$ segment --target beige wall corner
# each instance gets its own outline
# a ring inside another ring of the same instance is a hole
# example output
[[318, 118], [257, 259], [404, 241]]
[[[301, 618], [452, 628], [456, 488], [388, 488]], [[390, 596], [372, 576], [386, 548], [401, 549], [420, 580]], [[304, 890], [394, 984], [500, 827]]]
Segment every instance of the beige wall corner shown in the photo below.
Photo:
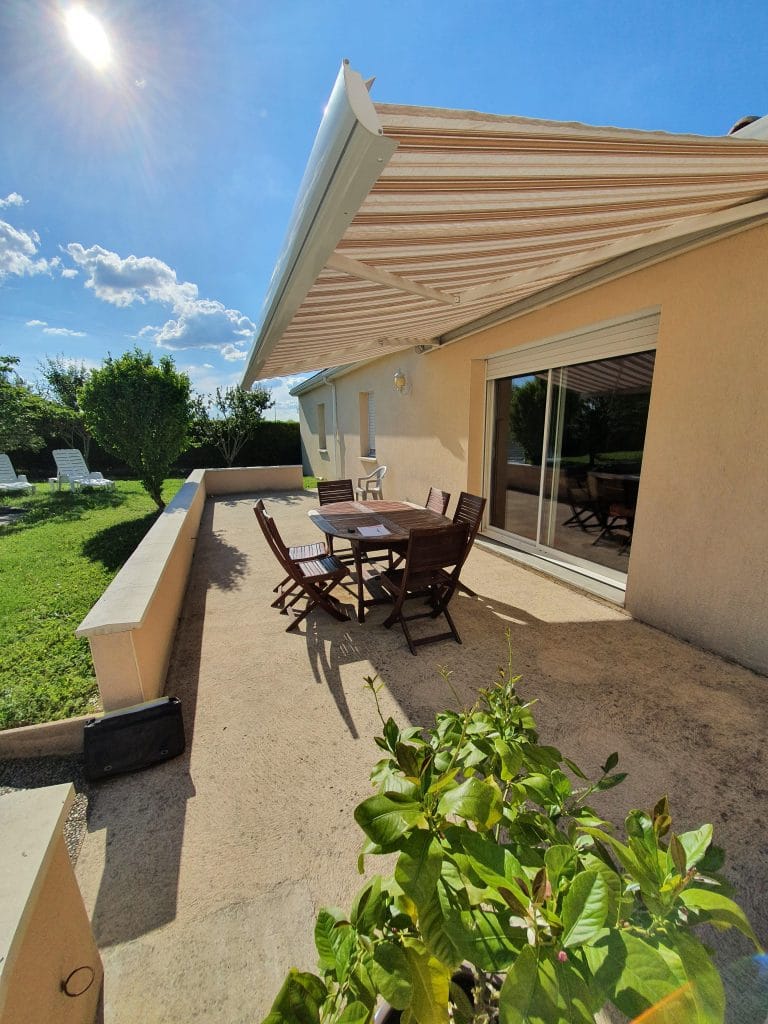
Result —
[[96, 1018], [103, 976], [103, 967], [63, 838], [62, 828], [75, 794], [72, 785], [63, 785], [0, 796], [0, 919], [0, 1024], [91, 1024]]

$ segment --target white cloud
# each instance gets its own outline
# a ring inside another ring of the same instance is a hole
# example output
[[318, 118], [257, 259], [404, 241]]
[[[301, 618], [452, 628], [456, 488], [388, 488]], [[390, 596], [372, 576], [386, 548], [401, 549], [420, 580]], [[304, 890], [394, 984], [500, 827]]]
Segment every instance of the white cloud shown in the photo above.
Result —
[[59, 335], [75, 337], [85, 337], [87, 332], [78, 331], [66, 328], [56, 327], [45, 327], [42, 332], [49, 335]]
[[61, 269], [61, 276], [64, 278], [69, 278], [69, 279], [77, 277], [78, 271], [74, 268], [68, 268], [66, 267]]
[[39, 327], [43, 328], [43, 333], [50, 335], [58, 335], [76, 337], [86, 337], [86, 332], [74, 330], [62, 327], [54, 327], [48, 326], [47, 322], [35, 319], [26, 321], [26, 326], [33, 327]]
[[3, 208], [11, 206], [23, 206], [26, 202], [20, 194], [12, 191], [5, 199], [0, 198], [0, 208]]
[[85, 286], [94, 290], [97, 297], [119, 307], [125, 307], [137, 302], [154, 301], [171, 305], [178, 313], [197, 299], [198, 292], [196, 284], [178, 281], [174, 270], [158, 258], [129, 256], [123, 259], [117, 254], [96, 245], [86, 249], [80, 243], [71, 243], [63, 249], [86, 274]]
[[14, 227], [5, 221], [0, 220], [0, 280], [9, 275], [23, 276], [44, 273], [50, 273], [51, 269], [59, 265], [60, 261], [58, 257], [48, 260], [37, 256], [40, 239], [36, 231], [28, 232]]
[[256, 327], [250, 319], [237, 310], [228, 309], [219, 301], [203, 299], [190, 303], [177, 319], [168, 321], [160, 327], [147, 327], [142, 330], [141, 335], [152, 337], [159, 347], [175, 350], [198, 348], [219, 350], [227, 361], [234, 361], [244, 358], [252, 341]]
[[278, 378], [256, 381], [253, 386], [267, 388], [275, 404], [266, 414], [268, 418], [276, 415], [276, 419], [289, 420], [298, 420], [298, 398], [290, 395], [290, 390], [305, 379], [309, 375], [301, 375], [282, 378]]

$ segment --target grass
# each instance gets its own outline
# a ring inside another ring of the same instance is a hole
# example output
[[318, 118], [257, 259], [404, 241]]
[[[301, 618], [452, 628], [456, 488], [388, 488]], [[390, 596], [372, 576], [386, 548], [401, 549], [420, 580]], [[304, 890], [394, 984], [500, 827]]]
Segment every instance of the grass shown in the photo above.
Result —
[[317, 482], [317, 478], [313, 476], [303, 476], [303, 488], [305, 489], [312, 490], [316, 489]]
[[[34, 495], [3, 498], [3, 504], [26, 509], [24, 518], [11, 525], [0, 527], [0, 729], [86, 714], [101, 706], [87, 640], [76, 638], [73, 632], [156, 519], [157, 509], [137, 481], [117, 481], [114, 491], [89, 491], [52, 493], [42, 484]], [[168, 502], [183, 482], [177, 478], [164, 481], [163, 497]]]

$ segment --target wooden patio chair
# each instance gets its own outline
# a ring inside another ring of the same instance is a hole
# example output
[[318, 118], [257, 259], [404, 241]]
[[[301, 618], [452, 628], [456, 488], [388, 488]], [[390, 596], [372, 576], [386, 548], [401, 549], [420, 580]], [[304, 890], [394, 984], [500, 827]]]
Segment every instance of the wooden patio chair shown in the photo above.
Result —
[[[467, 546], [463, 562], [468, 557], [481, 524], [487, 499], [461, 491], [453, 517], [454, 524], [464, 524], [468, 530]], [[464, 583], [459, 583], [460, 589], [470, 596], [477, 597], [476, 593]]]
[[[326, 557], [329, 553], [327, 546], [322, 540], [313, 543], [288, 547], [288, 555], [294, 561], [300, 561], [309, 559]], [[267, 542], [277, 558], [278, 556], [276, 548], [268, 523], [271, 518], [265, 507], [263, 500], [259, 499], [254, 506], [254, 512]], [[272, 602], [272, 606], [285, 610], [285, 600], [296, 591], [297, 587], [291, 576], [288, 575], [272, 589], [279, 596]]]
[[[424, 507], [440, 515], [445, 516], [450, 499], [450, 494], [434, 487], [430, 486], [427, 499], [425, 503]], [[390, 568], [396, 568], [401, 564], [406, 554], [408, 541], [391, 543], [389, 550], [389, 560]]]
[[348, 569], [337, 558], [328, 554], [322, 542], [290, 548], [286, 546], [273, 519], [266, 511], [263, 501], [259, 500], [253, 508], [267, 543], [287, 576], [275, 589], [279, 595], [271, 604], [286, 614], [304, 597], [307, 602], [306, 607], [288, 627], [286, 631], [294, 630], [313, 608], [320, 606], [333, 617], [341, 621], [346, 621], [348, 616], [339, 603], [329, 594], [348, 573]]
[[[389, 629], [399, 620], [411, 653], [415, 656], [417, 646], [449, 639], [462, 642], [448, 609], [448, 605], [456, 589], [468, 542], [468, 527], [463, 523], [439, 529], [413, 529], [410, 534], [404, 569], [391, 568], [381, 575], [380, 584], [393, 596], [395, 603], [391, 613], [382, 625]], [[444, 615], [450, 631], [413, 639], [408, 626], [409, 621], [424, 618], [437, 618]], [[426, 611], [406, 616], [404, 612], [405, 601], [410, 597], [429, 596], [431, 607]]]
[[[328, 481], [317, 481], [317, 488], [319, 505], [355, 500], [355, 492], [352, 479], [339, 479]], [[331, 535], [325, 534], [329, 554], [334, 554], [334, 539]], [[352, 557], [351, 549], [345, 549], [341, 556], [346, 562], [351, 561]]]
[[429, 509], [441, 515], [445, 515], [451, 497], [450, 493], [430, 486], [425, 508]]

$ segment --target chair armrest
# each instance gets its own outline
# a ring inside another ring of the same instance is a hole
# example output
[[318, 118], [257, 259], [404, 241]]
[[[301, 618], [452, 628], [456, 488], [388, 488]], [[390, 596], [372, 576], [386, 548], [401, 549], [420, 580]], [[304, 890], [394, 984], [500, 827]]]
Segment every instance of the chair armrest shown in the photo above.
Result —
[[28, 484], [29, 482], [26, 475], [24, 474], [17, 474], [17, 481], [21, 483]]

